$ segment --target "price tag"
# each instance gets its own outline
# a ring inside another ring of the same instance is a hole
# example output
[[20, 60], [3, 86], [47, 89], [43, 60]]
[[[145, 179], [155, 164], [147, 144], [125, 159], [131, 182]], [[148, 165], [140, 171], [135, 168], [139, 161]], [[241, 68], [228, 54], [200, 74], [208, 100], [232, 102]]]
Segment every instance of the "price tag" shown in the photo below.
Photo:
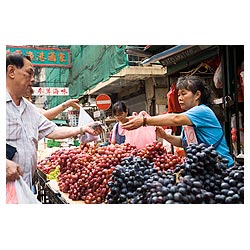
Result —
[[184, 126], [184, 131], [187, 141], [188, 145], [193, 144], [198, 144], [197, 138], [193, 127], [191, 126], [186, 126], [188, 125]]
[[101, 116], [101, 112], [98, 110], [93, 113], [94, 118], [97, 118]]

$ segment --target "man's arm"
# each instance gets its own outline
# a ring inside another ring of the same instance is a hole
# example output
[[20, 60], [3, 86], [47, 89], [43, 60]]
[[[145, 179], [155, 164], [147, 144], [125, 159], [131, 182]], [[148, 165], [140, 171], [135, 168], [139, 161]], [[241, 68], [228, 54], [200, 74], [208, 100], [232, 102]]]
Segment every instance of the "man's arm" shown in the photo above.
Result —
[[82, 134], [88, 133], [92, 135], [98, 135], [102, 133], [102, 127], [97, 122], [93, 122], [93, 123], [88, 124], [81, 127], [56, 127], [54, 131], [48, 135], [46, 137], [50, 139], [64, 139], [72, 137], [75, 137], [79, 135], [84, 135]]

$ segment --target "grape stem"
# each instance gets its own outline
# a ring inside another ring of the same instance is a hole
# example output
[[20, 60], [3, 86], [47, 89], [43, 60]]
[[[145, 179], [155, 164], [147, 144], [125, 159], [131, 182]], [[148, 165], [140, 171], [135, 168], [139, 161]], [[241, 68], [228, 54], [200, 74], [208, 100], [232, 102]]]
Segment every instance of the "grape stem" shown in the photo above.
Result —
[[179, 177], [183, 170], [182, 168], [178, 173], [174, 173], [175, 176], [176, 174], [176, 179], [175, 177], [176, 180], [175, 181], [176, 185], [179, 181]]

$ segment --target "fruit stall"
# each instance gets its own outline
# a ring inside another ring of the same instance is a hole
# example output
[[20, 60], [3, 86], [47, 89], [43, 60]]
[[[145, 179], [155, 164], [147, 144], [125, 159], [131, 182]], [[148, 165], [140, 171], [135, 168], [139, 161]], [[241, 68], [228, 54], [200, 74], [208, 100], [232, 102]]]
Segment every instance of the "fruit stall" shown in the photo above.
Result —
[[99, 204], [103, 203], [108, 204], [207, 204], [224, 203], [228, 204], [233, 203], [244, 204], [244, 166], [237, 163], [234, 167], [228, 169], [227, 164], [228, 160], [220, 156], [213, 146], [208, 146], [204, 144], [193, 144], [188, 147], [185, 155], [181, 154], [173, 154], [168, 152], [161, 142], [154, 142], [141, 149], [126, 143], [119, 145], [108, 145], [101, 147], [97, 145], [89, 144], [82, 144], [77, 147], [67, 148], [59, 148], [39, 161], [37, 166], [36, 179], [38, 194], [38, 199], [45, 204], [67, 204], [72, 203]]

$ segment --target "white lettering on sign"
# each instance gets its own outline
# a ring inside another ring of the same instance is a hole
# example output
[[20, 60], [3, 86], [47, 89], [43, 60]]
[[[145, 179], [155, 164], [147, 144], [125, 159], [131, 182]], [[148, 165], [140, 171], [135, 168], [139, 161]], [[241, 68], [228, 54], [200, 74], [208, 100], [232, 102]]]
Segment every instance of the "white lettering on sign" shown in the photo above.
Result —
[[69, 94], [69, 88], [67, 87], [32, 87], [32, 88], [34, 91], [33, 95], [36, 96], [42, 96], [40, 95], [49, 96], [68, 96]]
[[96, 102], [99, 104], [110, 104], [110, 100], [100, 100]]

